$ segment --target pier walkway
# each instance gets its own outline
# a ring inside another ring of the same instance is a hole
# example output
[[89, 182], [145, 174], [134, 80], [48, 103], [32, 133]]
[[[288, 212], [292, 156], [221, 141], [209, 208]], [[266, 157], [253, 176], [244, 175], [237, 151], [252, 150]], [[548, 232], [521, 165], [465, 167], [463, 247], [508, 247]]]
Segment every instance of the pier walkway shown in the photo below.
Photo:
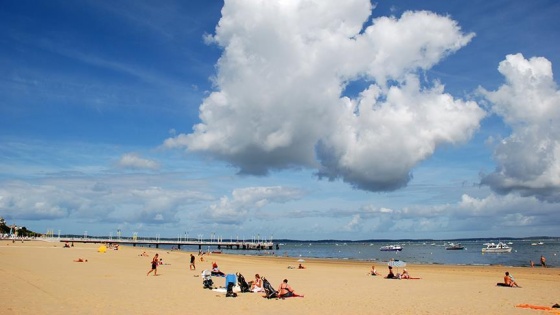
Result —
[[[264, 249], [272, 250], [274, 247], [274, 243], [264, 241], [258, 242], [236, 241], [218, 241], [196, 240], [188, 240], [184, 241], [180, 240], [169, 240], [131, 239], [97, 238], [59, 238], [60, 242], [77, 243], [105, 243], [129, 245], [135, 246], [138, 245], [143, 245], [154, 246], [158, 249], [160, 245], [165, 245], [178, 248], [179, 249], [183, 246], [196, 246], [199, 250], [205, 247], [213, 247], [219, 250], [224, 248], [228, 249], [245, 250], [266, 250]], [[276, 249], [278, 249], [278, 245], [276, 245]]]

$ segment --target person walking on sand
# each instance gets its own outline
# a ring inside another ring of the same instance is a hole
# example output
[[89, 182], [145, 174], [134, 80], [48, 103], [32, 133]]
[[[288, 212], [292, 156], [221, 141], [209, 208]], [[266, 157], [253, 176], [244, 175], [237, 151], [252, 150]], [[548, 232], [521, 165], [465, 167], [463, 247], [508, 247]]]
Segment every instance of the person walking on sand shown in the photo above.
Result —
[[157, 276], [157, 267], [159, 263], [158, 254], [156, 253], [152, 260], [151, 265], [151, 270], [148, 271], [147, 276], [152, 272], [154, 272], [154, 276]]
[[195, 257], [191, 252], [190, 257], [190, 270], [196, 270], [195, 263]]

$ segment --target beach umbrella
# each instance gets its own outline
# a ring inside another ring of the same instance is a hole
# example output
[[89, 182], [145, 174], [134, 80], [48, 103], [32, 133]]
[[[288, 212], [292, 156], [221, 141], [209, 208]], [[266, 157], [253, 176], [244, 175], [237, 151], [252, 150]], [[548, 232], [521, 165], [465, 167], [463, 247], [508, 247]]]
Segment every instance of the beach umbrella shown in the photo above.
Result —
[[388, 266], [392, 267], [396, 267], [398, 273], [398, 268], [404, 267], [406, 266], [406, 262], [399, 260], [393, 260], [388, 262]]
[[301, 262], [305, 262], [305, 260], [300, 258], [301, 259], [296, 260], [301, 263]]
[[98, 252], [103, 253], [105, 253], [107, 249], [105, 245], [101, 245], [98, 249]]

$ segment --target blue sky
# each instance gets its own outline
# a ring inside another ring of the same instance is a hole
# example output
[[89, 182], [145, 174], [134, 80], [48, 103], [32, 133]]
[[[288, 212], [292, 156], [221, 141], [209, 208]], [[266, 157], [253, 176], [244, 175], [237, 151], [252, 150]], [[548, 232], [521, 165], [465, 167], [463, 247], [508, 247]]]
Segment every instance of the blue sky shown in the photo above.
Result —
[[381, 2], [355, 1], [24, 1], [2, 1], [0, 15], [0, 215], [9, 222], [40, 232], [51, 230], [75, 234], [132, 236], [190, 237], [319, 239], [434, 238], [558, 235], [560, 209], [560, 92], [553, 74], [559, 72], [560, 4], [556, 1], [387, 1]]

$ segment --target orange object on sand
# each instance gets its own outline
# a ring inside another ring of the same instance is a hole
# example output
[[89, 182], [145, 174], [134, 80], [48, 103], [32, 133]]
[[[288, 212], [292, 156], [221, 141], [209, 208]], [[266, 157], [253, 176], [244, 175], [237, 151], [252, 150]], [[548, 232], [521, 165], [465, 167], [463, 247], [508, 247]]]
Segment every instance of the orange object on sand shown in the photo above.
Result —
[[560, 314], [560, 309], [555, 309], [550, 307], [544, 306], [535, 305], [527, 304], [519, 304], [515, 307], [522, 308], [532, 309], [546, 311], [550, 312], [554, 314]]

